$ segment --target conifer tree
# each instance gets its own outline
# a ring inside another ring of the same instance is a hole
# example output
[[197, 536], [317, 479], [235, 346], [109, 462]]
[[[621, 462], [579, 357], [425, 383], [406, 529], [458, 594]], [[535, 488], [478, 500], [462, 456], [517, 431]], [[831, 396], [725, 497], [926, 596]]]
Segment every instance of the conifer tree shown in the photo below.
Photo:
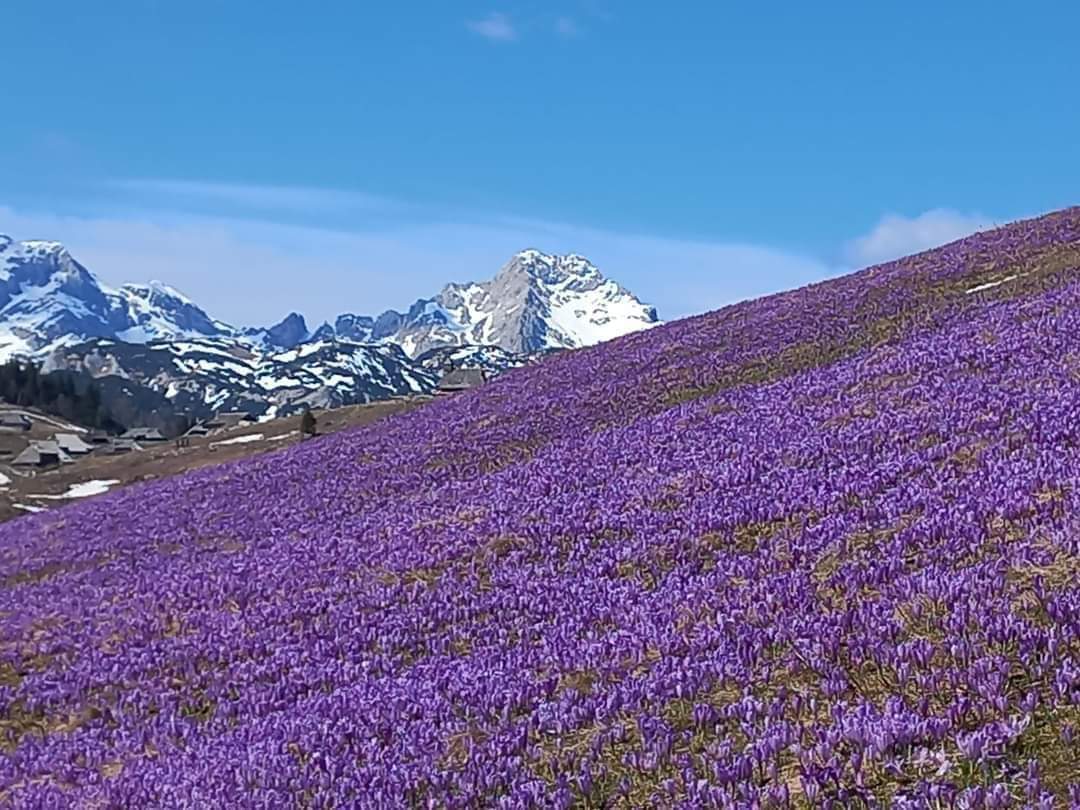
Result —
[[303, 436], [312, 436], [316, 435], [317, 427], [316, 418], [310, 409], [305, 409], [301, 419], [300, 429]]

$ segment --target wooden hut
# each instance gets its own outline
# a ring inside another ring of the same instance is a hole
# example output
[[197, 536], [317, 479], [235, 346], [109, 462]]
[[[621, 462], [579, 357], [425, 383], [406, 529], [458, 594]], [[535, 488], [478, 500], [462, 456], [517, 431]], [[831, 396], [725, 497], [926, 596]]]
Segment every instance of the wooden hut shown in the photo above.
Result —
[[69, 455], [76, 456], [86, 455], [94, 449], [94, 446], [85, 442], [79, 435], [70, 433], [58, 433], [53, 437], [61, 449]]
[[486, 373], [480, 368], [463, 368], [461, 369], [453, 369], [443, 376], [438, 384], [436, 391], [437, 395], [448, 395], [471, 389], [483, 384], [487, 381]]
[[72, 458], [54, 441], [33, 441], [12, 461], [12, 466], [42, 468], [58, 466], [65, 463], [72, 463]]

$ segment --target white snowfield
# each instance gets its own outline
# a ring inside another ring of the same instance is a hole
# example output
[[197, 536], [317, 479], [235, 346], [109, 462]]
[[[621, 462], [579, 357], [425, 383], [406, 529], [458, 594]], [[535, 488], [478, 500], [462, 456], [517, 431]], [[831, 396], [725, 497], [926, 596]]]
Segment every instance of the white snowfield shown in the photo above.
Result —
[[972, 294], [996, 287], [1007, 282], [1014, 280], [1021, 276], [1014, 274], [995, 281], [989, 282], [972, 287], [966, 290], [964, 294]]
[[310, 342], [304, 344], [295, 349], [279, 353], [273, 355], [273, 360], [283, 363], [291, 363], [297, 360], [312, 355], [331, 344], [325, 341], [318, 340]]
[[219, 441], [211, 442], [210, 446], [218, 446], [244, 444], [263, 440], [265, 436], [261, 433], [243, 435]]
[[77, 498], [83, 498], [105, 493], [113, 486], [121, 482], [114, 479], [96, 479], [71, 485], [67, 492], [59, 495], [39, 494], [28, 495], [27, 497], [38, 499], [59, 500]]
[[260, 441], [276, 442], [284, 440], [300, 434], [298, 430], [292, 430], [284, 433], [270, 436], [266, 436], [262, 433], [247, 434], [210, 443], [210, 446], [232, 445], [245, 444]]
[[553, 292], [550, 321], [557, 334], [548, 337], [548, 346], [554, 348], [568, 344], [582, 346], [592, 345], [619, 337], [630, 331], [637, 331], [659, 325], [659, 322], [650, 322], [642, 316], [641, 305], [613, 281], [606, 280], [593, 290], [582, 293], [561, 289]]

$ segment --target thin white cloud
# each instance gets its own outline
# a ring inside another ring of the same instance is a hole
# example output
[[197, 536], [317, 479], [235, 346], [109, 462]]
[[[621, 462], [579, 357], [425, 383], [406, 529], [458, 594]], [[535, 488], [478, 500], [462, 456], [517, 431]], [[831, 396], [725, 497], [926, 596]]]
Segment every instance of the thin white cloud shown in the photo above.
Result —
[[499, 42], [510, 42], [518, 39], [518, 31], [508, 16], [498, 12], [493, 12], [483, 18], [466, 22], [467, 28], [474, 33], [489, 40]]
[[556, 19], [554, 27], [557, 34], [564, 38], [574, 38], [582, 33], [580, 28], [576, 21], [572, 18], [567, 16], [561, 16]]
[[174, 203], [183, 202], [218, 202], [250, 209], [292, 211], [298, 210], [322, 212], [339, 211], [404, 209], [401, 203], [379, 196], [356, 191], [309, 187], [192, 181], [164, 178], [119, 179], [110, 183], [113, 188], [128, 192], [149, 194], [159, 199], [168, 198]]
[[760, 245], [698, 241], [620, 233], [533, 220], [474, 216], [454, 220], [405, 222], [362, 230], [336, 230], [252, 218], [199, 216], [149, 208], [91, 216], [72, 216], [26, 212], [0, 206], [0, 232], [19, 238], [55, 239], [64, 242], [78, 259], [109, 284], [158, 278], [173, 285], [204, 306], [213, 316], [235, 324], [270, 324], [296, 309], [313, 325], [347, 311], [374, 315], [388, 308], [403, 309], [418, 298], [434, 295], [446, 282], [490, 279], [514, 253], [529, 246], [557, 253], [577, 252], [589, 257], [609, 276], [657, 308], [661, 318], [669, 320], [714, 309], [728, 303], [813, 282], [841, 272], [814, 259]]
[[994, 226], [989, 219], [977, 213], [964, 214], [953, 210], [941, 208], [927, 211], [913, 218], [891, 213], [882, 217], [870, 232], [848, 242], [845, 253], [847, 259], [857, 266], [876, 264], [933, 248]]

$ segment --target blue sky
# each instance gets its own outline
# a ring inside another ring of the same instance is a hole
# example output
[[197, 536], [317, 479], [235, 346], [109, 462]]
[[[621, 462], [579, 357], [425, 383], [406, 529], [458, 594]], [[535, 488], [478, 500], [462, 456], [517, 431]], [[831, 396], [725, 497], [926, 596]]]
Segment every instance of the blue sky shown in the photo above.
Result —
[[1074, 45], [1080, 10], [1072, 3], [987, 4], [983, 3], [670, 3], [563, 0], [540, 2], [280, 2], [273, 0], [114, 0], [6, 0], [4, 12], [4, 90], [0, 103], [0, 230], [20, 238], [59, 238], [107, 282], [161, 278], [190, 293], [220, 318], [247, 323], [271, 321], [297, 308], [315, 322], [344, 310], [374, 312], [432, 294], [446, 281], [487, 278], [518, 248], [581, 252], [671, 318], [809, 281], [942, 242], [984, 226], [1080, 203], [1080, 53]]

